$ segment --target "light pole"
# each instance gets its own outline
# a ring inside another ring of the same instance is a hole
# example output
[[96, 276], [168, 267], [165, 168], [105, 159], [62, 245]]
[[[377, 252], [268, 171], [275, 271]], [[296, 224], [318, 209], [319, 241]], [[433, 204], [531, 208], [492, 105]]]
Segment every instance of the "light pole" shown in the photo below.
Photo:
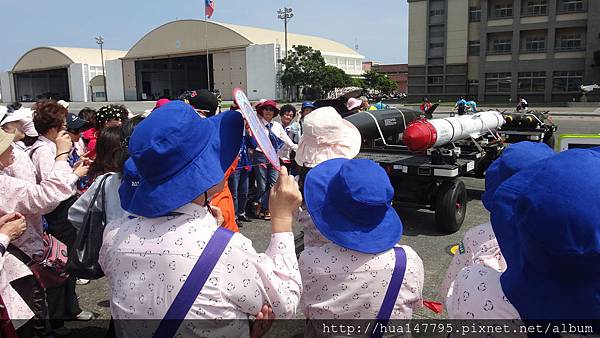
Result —
[[101, 55], [102, 67], [103, 79], [104, 87], [105, 101], [108, 102], [107, 88], [106, 79], [105, 69], [103, 53], [103, 49], [104, 39], [102, 36], [99, 36], [94, 39], [96, 39], [96, 43], [100, 46]]
[[277, 10], [278, 18], [284, 20], [285, 43], [285, 57], [287, 57], [288, 49], [288, 38], [287, 29], [288, 21], [294, 16], [292, 8], [285, 7], [282, 9]]

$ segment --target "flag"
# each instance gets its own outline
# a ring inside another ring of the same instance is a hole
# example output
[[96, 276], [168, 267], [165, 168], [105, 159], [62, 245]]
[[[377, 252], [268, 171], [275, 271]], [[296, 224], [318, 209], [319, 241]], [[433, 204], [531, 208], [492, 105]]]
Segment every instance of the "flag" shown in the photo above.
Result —
[[214, 1], [212, 0], [205, 0], [205, 14], [209, 19], [213, 15], [214, 9]]

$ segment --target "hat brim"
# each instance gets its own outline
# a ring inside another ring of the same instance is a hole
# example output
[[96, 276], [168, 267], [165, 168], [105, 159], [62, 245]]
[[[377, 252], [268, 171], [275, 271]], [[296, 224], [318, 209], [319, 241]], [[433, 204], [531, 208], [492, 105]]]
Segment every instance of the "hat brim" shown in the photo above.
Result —
[[243, 120], [240, 113], [233, 112], [220, 114], [204, 120], [211, 124], [210, 131], [211, 135], [210, 142], [201, 153], [192, 160], [187, 166], [172, 177], [159, 183], [150, 182], [140, 177], [137, 188], [132, 184], [138, 171], [133, 161], [129, 159], [127, 165], [128, 171], [120, 189], [121, 202], [123, 209], [133, 214], [151, 218], [164, 216], [177, 209], [191, 202], [212, 187], [218, 184], [224, 179], [224, 175], [239, 153], [242, 138]]
[[28, 120], [30, 121], [25, 122], [22, 124], [23, 132], [26, 136], [31, 137], [38, 137], [39, 135], [32, 120]]
[[[545, 271], [541, 264], [537, 264], [530, 260], [531, 255], [525, 253], [535, 246], [544, 246], [542, 241], [536, 243], [527, 241], [521, 237], [522, 230], [518, 228], [523, 216], [518, 207], [523, 194], [532, 189], [532, 182], [539, 178], [540, 174], [547, 169], [544, 165], [536, 165], [527, 167], [512, 176], [500, 185], [491, 198], [490, 203], [492, 207], [490, 211], [492, 227], [501, 250], [507, 264], [507, 270], [501, 275], [500, 280], [503, 292], [512, 304], [519, 312], [521, 318], [532, 320], [549, 320], [590, 319], [597, 318], [600, 313], [600, 303], [592, 300], [598, 295], [598, 284], [584, 278], [579, 281], [577, 277], [591, 271], [582, 271], [580, 267], [572, 266], [572, 271], [559, 275], [551, 271]], [[539, 254], [554, 262], [559, 261], [552, 257], [552, 252], [561, 246], [557, 243], [557, 248], [546, 247], [550, 256], [539, 250]], [[584, 318], [589, 314], [591, 318]]]
[[304, 196], [308, 211], [316, 227], [325, 238], [342, 247], [363, 253], [372, 254], [384, 252], [394, 247], [402, 239], [403, 225], [401, 220], [394, 208], [390, 205], [381, 219], [374, 219], [374, 224], [369, 231], [365, 231], [365, 226], [356, 224], [354, 220], [348, 218], [339, 212], [331, 203], [326, 200], [332, 180], [340, 170], [341, 166], [349, 160], [345, 159], [334, 159], [322, 163], [308, 173], [304, 186]]
[[0, 155], [2, 154], [10, 147], [14, 140], [15, 135], [1, 131], [2, 138], [0, 140]]
[[317, 144], [313, 138], [302, 137], [298, 145], [298, 149], [296, 152], [295, 160], [298, 165], [312, 168], [325, 161], [336, 158], [353, 159], [360, 151], [362, 141], [362, 137], [359, 130], [353, 124], [346, 120], [342, 120], [342, 124], [343, 134], [342, 138], [345, 142], [336, 144]]
[[87, 121], [81, 119], [77, 119], [77, 121], [67, 125], [67, 130], [69, 130], [78, 131], [82, 129], [87, 125]]
[[[600, 313], [600, 304], [591, 300], [598, 296], [598, 284], [588, 280], [578, 281], [567, 274], [562, 278], [549, 278], [545, 273], [541, 272], [531, 265], [526, 263], [520, 256], [516, 261], [511, 261], [506, 270], [500, 277], [501, 286], [505, 295], [519, 312], [521, 318], [529, 320], [545, 320], [596, 319]], [[577, 270], [571, 272], [577, 275]]]

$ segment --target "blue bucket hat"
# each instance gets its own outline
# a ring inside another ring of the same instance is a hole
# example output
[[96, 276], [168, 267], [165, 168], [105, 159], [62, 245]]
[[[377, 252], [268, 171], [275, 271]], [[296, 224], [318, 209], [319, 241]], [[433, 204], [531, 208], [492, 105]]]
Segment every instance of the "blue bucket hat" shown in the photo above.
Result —
[[522, 319], [529, 320], [543, 319], [548, 320], [591, 319], [600, 318], [600, 188], [600, 153], [592, 150], [573, 149], [554, 156], [523, 170], [506, 181], [497, 189], [492, 206], [492, 225], [496, 220], [495, 214], [512, 210], [511, 216], [500, 219], [505, 222], [496, 234], [508, 267], [500, 278], [504, 293], [518, 311]]
[[332, 242], [342, 247], [360, 252], [371, 254], [384, 252], [392, 248], [399, 242], [402, 235], [403, 227], [401, 220], [391, 204], [394, 194], [394, 190], [384, 169], [373, 161], [365, 159], [333, 159], [321, 163], [309, 172], [304, 183], [304, 196], [308, 211], [315, 225], [322, 235]]
[[306, 101], [302, 103], [302, 105], [301, 109], [310, 108], [316, 109], [315, 108], [315, 106], [313, 102], [309, 101]]
[[123, 172], [121, 179], [121, 184], [119, 188], [119, 195], [121, 203], [122, 210], [129, 210], [129, 207], [135, 193], [140, 183], [141, 179], [133, 161], [134, 160], [129, 159], [124, 163]]
[[538, 161], [548, 158], [556, 154], [549, 146], [544, 143], [537, 143], [525, 141], [513, 144], [506, 148], [500, 157], [489, 166], [486, 172], [485, 181], [485, 191], [482, 196], [482, 201], [485, 207], [489, 210], [492, 199], [497, 188], [507, 179], [516, 173]]
[[190, 202], [223, 180], [224, 174], [234, 161], [241, 145], [243, 126], [243, 118], [239, 112], [229, 111], [210, 118], [203, 118], [190, 106], [181, 101], [173, 101], [159, 108], [135, 128], [129, 143], [130, 159], [126, 162], [124, 178], [119, 191], [123, 209], [133, 214], [151, 218], [164, 216]]

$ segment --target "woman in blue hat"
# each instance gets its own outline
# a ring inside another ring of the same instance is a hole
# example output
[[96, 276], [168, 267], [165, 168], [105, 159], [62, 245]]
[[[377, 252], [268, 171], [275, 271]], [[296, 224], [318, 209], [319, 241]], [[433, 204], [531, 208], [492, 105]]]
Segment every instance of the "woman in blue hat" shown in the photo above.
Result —
[[[454, 256], [448, 268], [446, 276], [441, 285], [440, 295], [444, 298], [448, 297], [453, 282], [456, 278], [460, 270], [475, 263], [484, 265], [501, 272], [506, 271], [506, 262], [500, 250], [492, 224], [489, 222], [469, 229], [458, 246], [458, 250]], [[510, 145], [497, 160], [490, 165], [486, 172], [485, 191], [482, 197], [482, 201], [485, 207], [490, 211], [496, 189], [506, 180], [516, 173], [525, 168], [533, 165], [537, 162], [555, 155], [554, 151], [544, 143], [537, 143], [526, 141]]]
[[[248, 316], [257, 314], [267, 304], [276, 318], [294, 318], [301, 291], [301, 282], [291, 229], [293, 217], [301, 202], [301, 195], [293, 178], [283, 168], [279, 179], [271, 191], [272, 237], [265, 254], [257, 253], [248, 238], [219, 226], [209, 206], [210, 198], [224, 187], [224, 174], [238, 154], [242, 140], [243, 120], [239, 112], [231, 111], [203, 119], [190, 105], [174, 100], [154, 112], [135, 129], [129, 143], [130, 158], [126, 163], [120, 191], [121, 205], [130, 215], [107, 225], [100, 254], [100, 264], [106, 274], [111, 290], [110, 307], [118, 336], [172, 337], [179, 333], [183, 336], [218, 336], [235, 337], [248, 335]], [[202, 327], [204, 322], [180, 323], [184, 319], [237, 319], [237, 321], [210, 321], [210, 331]], [[155, 319], [134, 325], [121, 319]], [[181, 126], [189, 128], [181, 134]]]
[[310, 170], [304, 184], [304, 194], [306, 206], [316, 229], [310, 246], [306, 247], [300, 258], [300, 266], [304, 288], [301, 302], [304, 315], [309, 319], [410, 319], [414, 310], [422, 306], [422, 291], [424, 279], [423, 262], [412, 248], [399, 244], [403, 228], [401, 220], [391, 204], [394, 190], [384, 169], [371, 160], [338, 158], [325, 161]]
[[462, 269], [454, 283], [454, 292], [448, 300], [447, 307], [450, 318], [474, 319], [583, 320], [600, 318], [600, 214], [600, 157], [600, 153], [592, 150], [573, 149], [541, 161], [519, 172], [500, 185], [494, 194], [490, 208], [492, 225], [507, 266], [506, 272], [500, 272], [478, 264]]

